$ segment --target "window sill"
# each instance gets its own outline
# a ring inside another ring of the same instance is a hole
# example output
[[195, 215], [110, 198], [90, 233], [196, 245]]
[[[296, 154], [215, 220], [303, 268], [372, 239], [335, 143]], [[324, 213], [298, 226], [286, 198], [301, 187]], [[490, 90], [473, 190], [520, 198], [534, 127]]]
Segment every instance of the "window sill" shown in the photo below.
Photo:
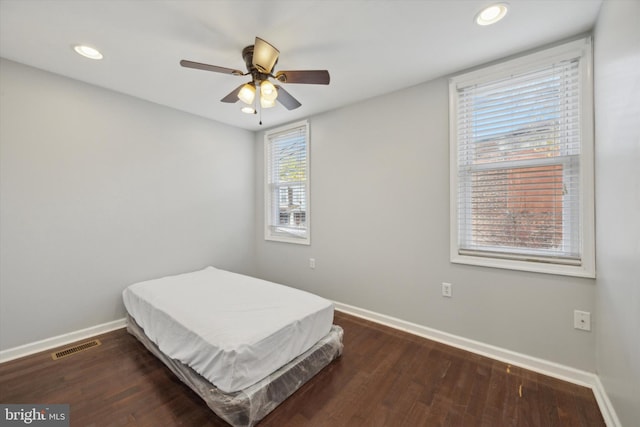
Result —
[[274, 241], [278, 242], [298, 244], [305, 245], [310, 245], [310, 237], [292, 237], [280, 235], [265, 234], [265, 240], [270, 241]]
[[451, 253], [450, 261], [455, 264], [462, 264], [512, 270], [533, 272], [538, 273], [558, 275], [589, 278], [595, 278], [595, 268], [587, 265], [565, 265], [541, 262], [526, 261], [502, 259], [486, 257], [466, 255], [461, 255], [456, 252]]

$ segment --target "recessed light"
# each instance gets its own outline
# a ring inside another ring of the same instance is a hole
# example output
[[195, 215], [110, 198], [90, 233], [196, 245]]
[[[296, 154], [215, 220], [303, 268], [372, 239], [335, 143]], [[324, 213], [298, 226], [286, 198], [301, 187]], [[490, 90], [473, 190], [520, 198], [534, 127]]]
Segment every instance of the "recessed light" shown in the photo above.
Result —
[[475, 20], [477, 24], [481, 26], [485, 26], [493, 24], [504, 18], [507, 12], [507, 3], [498, 3], [493, 5], [492, 5], [485, 8], [478, 13]]
[[256, 113], [255, 109], [249, 106], [246, 106], [241, 109], [241, 110], [243, 113], [250, 114], [254, 114]]
[[85, 57], [92, 59], [98, 60], [103, 58], [103, 55], [96, 49], [92, 47], [84, 45], [75, 45], [74, 50], [79, 54]]

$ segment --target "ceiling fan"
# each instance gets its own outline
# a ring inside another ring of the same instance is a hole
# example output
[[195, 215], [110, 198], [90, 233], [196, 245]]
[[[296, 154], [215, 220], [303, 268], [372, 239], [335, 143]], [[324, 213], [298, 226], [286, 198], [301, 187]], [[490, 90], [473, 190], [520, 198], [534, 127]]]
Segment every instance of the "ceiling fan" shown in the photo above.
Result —
[[273, 84], [269, 79], [273, 79], [280, 83], [311, 84], [320, 84], [329, 85], [330, 77], [328, 70], [306, 70], [278, 71], [273, 74], [279, 55], [279, 50], [263, 39], [256, 37], [254, 45], [246, 46], [241, 53], [247, 68], [246, 73], [239, 70], [185, 60], [180, 60], [180, 65], [184, 67], [240, 76], [251, 75], [251, 81], [240, 85], [230, 93], [221, 99], [221, 102], [234, 103], [240, 100], [247, 104], [241, 111], [254, 114], [256, 110], [253, 106], [255, 100], [257, 107], [256, 91], [259, 90], [259, 101], [261, 108], [269, 108], [275, 105], [276, 100], [289, 110], [295, 109], [301, 106], [300, 102], [278, 84]]

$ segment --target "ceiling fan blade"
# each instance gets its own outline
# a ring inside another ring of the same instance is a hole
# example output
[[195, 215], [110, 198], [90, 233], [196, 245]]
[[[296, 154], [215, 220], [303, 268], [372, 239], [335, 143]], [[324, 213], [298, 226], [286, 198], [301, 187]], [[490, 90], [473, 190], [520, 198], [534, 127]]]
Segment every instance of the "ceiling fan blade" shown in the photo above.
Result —
[[253, 51], [252, 63], [261, 73], [270, 74], [278, 59], [279, 54], [279, 50], [269, 43], [256, 36]]
[[277, 89], [278, 93], [277, 101], [279, 101], [283, 106], [289, 110], [295, 109], [301, 106], [301, 103], [285, 90], [285, 89], [278, 85], [274, 85]]
[[277, 80], [283, 83], [317, 84], [321, 84], [328, 85], [330, 81], [330, 76], [328, 70], [295, 70], [293, 71], [278, 71], [275, 76]]
[[238, 101], [239, 100], [238, 95], [240, 91], [245, 84], [243, 83], [223, 98], [222, 97], [221, 102], [230, 103], [234, 103]]
[[184, 67], [209, 71], [240, 76], [244, 75], [243, 71], [212, 65], [206, 64], [185, 60], [181, 60], [180, 65]]

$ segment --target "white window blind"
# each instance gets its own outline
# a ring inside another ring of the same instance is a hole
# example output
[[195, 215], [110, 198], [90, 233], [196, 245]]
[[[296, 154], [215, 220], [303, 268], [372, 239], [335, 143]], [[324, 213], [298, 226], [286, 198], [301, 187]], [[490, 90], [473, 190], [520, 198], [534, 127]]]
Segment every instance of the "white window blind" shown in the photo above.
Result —
[[309, 244], [309, 175], [308, 122], [301, 122], [290, 126], [270, 131], [265, 134], [265, 239], [296, 243]]
[[583, 170], [593, 166], [583, 165], [585, 141], [585, 127], [582, 121], [588, 111], [583, 111], [584, 68], [582, 51], [577, 51], [572, 55], [557, 56], [505, 73], [484, 73], [483, 77], [453, 83], [455, 107], [454, 127], [456, 150], [455, 200], [456, 244], [457, 255], [572, 266], [583, 266], [583, 241], [585, 196]]

